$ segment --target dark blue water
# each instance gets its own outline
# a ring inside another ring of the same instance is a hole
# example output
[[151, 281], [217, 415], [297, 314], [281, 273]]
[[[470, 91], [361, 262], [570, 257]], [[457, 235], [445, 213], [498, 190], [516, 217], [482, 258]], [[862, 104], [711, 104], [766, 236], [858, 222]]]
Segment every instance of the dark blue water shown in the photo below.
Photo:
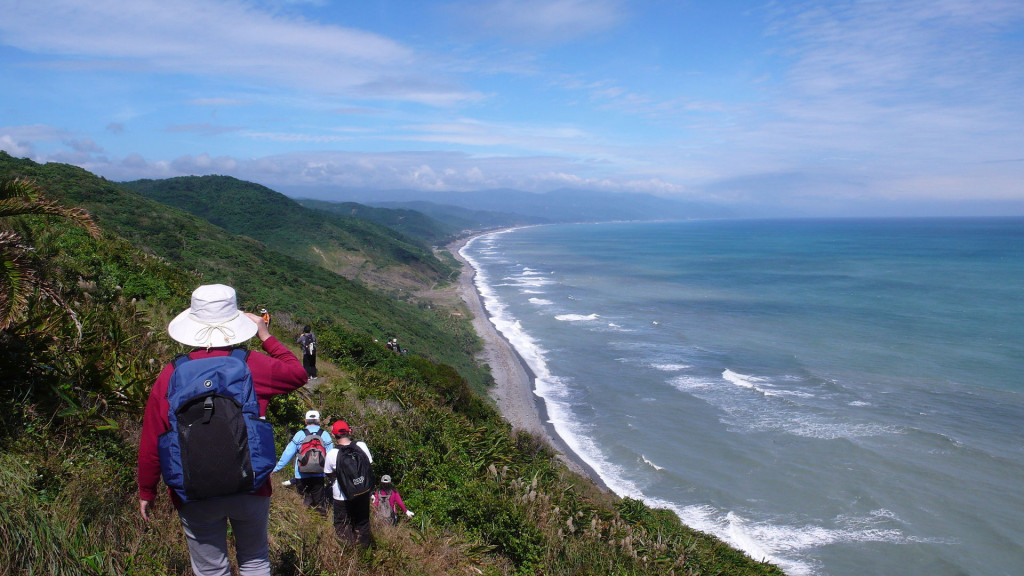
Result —
[[790, 574], [1017, 575], [1024, 564], [1024, 298], [1024, 219], [725, 221], [543, 226], [490, 235], [473, 240], [462, 252], [479, 271], [478, 284], [493, 320], [537, 373], [537, 390], [559, 435], [615, 492], [675, 510], [688, 525], [716, 534], [756, 558], [777, 562]]

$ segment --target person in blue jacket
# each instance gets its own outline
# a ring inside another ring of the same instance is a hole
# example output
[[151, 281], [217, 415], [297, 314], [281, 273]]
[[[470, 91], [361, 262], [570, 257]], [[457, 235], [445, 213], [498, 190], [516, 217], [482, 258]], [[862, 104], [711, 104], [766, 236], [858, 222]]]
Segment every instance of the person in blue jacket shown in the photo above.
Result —
[[317, 454], [309, 454], [320, 449], [314, 446], [308, 450], [305, 459], [302, 451], [303, 445], [314, 437], [319, 438], [323, 452], [319, 455], [323, 457], [333, 448], [333, 441], [330, 433], [320, 427], [320, 412], [311, 409], [305, 415], [305, 427], [297, 431], [284, 450], [274, 470], [276, 472], [282, 469], [294, 458], [294, 478], [282, 483], [287, 486], [295, 486], [303, 498], [303, 503], [308, 507], [317, 509], [322, 515], [327, 516], [327, 494], [323, 469], [324, 460], [320, 459], [320, 465], [316, 467]]

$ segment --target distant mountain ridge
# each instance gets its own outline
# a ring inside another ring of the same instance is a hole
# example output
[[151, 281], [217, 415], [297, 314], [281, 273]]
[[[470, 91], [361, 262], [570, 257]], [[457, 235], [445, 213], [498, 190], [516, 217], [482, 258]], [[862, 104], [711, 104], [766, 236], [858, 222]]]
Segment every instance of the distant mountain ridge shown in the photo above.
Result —
[[321, 200], [299, 199], [299, 203], [306, 207], [365, 218], [436, 245], [444, 244], [467, 232], [550, 222], [546, 219], [507, 213], [470, 209], [424, 201], [400, 202], [385, 202], [373, 206], [352, 202], [333, 202]]
[[704, 202], [675, 200], [647, 194], [573, 189], [561, 189], [545, 193], [534, 193], [511, 189], [495, 189], [470, 192], [394, 190], [385, 191], [335, 190], [314, 190], [293, 188], [284, 192], [299, 197], [331, 197], [341, 201], [351, 201], [379, 207], [416, 209], [437, 218], [423, 203], [456, 207], [471, 211], [513, 215], [532, 220], [524, 223], [559, 222], [582, 222], [628, 220], [673, 220], [703, 218], [719, 218], [733, 216], [733, 211], [725, 206]]

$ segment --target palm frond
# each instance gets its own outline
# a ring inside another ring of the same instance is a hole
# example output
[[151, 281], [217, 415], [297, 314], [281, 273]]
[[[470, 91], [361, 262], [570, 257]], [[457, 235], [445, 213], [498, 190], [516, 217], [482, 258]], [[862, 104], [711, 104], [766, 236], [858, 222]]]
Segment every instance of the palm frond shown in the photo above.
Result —
[[29, 295], [35, 290], [38, 282], [30, 257], [30, 249], [22, 244], [19, 237], [11, 232], [0, 231], [0, 330], [8, 328], [15, 317], [22, 312], [28, 304]]
[[100, 229], [91, 216], [86, 210], [77, 207], [71, 208], [65, 207], [54, 201], [47, 199], [40, 188], [30, 180], [20, 178], [0, 180], [0, 218], [29, 215], [34, 216], [56, 216], [69, 220], [85, 229], [92, 237], [96, 238], [100, 237]]

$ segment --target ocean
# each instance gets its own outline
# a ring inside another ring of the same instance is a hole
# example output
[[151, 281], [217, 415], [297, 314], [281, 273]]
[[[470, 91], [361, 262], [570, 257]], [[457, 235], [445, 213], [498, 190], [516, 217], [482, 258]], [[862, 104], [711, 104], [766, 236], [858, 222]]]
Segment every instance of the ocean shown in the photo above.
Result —
[[491, 319], [536, 374], [535, 392], [558, 436], [613, 492], [675, 511], [685, 524], [716, 535], [756, 559], [778, 563], [789, 575], [864, 576], [1020, 575], [1024, 557], [1024, 219], [743, 220], [547, 225], [488, 234], [470, 241], [460, 252], [478, 270], [477, 285]]

